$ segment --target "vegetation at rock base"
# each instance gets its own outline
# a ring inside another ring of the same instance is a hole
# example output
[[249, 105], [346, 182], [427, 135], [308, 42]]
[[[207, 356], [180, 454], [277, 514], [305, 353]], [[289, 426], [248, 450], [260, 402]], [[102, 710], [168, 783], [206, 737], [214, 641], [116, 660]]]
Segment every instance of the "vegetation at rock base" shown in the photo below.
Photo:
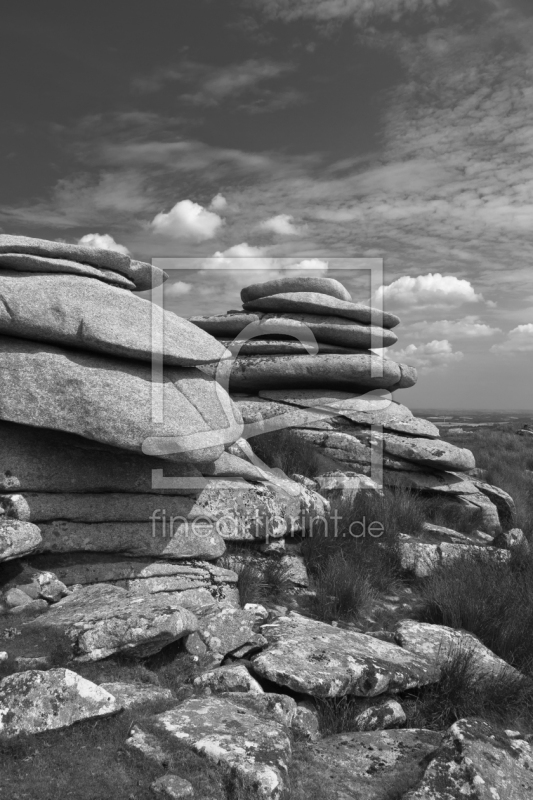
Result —
[[533, 640], [529, 633], [533, 628], [533, 557], [516, 554], [507, 562], [494, 562], [470, 556], [458, 559], [434, 571], [430, 576], [419, 583], [417, 588], [421, 602], [418, 613], [419, 620], [467, 630], [479, 637], [482, 642], [497, 655], [526, 674], [533, 674]]
[[0, 775], [0, 796], [14, 800], [55, 800], [59, 797], [69, 800], [146, 800], [154, 798], [149, 786], [157, 777], [172, 769], [193, 784], [199, 796], [203, 794], [215, 800], [229, 800], [224, 781], [207, 761], [185, 747], [174, 743], [171, 763], [167, 766], [155, 765], [142, 756], [123, 746], [132, 725], [157, 712], [158, 708], [148, 709], [141, 714], [122, 713], [115, 717], [94, 722], [81, 722], [67, 729], [8, 740], [0, 740], [0, 760], [2, 764]]
[[407, 717], [406, 727], [427, 728], [441, 731], [463, 717], [479, 717], [503, 727], [531, 730], [533, 722], [533, 680], [527, 676], [521, 677], [504, 669], [499, 673], [489, 677], [480, 675], [471, 651], [458, 649], [448, 657], [442, 668], [441, 678], [438, 683], [425, 687], [402, 698], [402, 705]]
[[533, 437], [520, 437], [516, 435], [515, 426], [500, 426], [493, 428], [478, 429], [475, 433], [467, 435], [447, 435], [443, 433], [442, 438], [457, 446], [468, 448], [474, 453], [477, 467], [486, 471], [484, 481], [500, 488], [509, 493], [515, 502], [517, 513], [517, 526], [521, 528], [528, 538], [533, 538], [533, 475], [529, 474], [533, 469]]

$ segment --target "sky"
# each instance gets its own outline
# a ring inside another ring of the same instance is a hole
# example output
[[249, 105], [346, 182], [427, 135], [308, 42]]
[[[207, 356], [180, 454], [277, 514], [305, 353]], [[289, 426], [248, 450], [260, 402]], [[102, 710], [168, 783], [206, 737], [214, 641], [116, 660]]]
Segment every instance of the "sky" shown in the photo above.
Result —
[[[170, 269], [164, 304], [181, 315], [220, 313], [240, 306], [240, 287], [291, 272], [341, 278], [356, 301], [378, 300], [400, 317], [399, 340], [386, 355], [419, 368], [419, 384], [395, 397], [413, 408], [532, 409], [533, 377], [533, 5], [527, 0], [159, 0], [149, 3], [113, 0], [76, 4], [64, 0], [22, 0], [3, 9], [0, 43], [3, 123], [0, 127], [0, 231], [115, 247]], [[369, 283], [369, 267], [383, 264], [382, 284]]]

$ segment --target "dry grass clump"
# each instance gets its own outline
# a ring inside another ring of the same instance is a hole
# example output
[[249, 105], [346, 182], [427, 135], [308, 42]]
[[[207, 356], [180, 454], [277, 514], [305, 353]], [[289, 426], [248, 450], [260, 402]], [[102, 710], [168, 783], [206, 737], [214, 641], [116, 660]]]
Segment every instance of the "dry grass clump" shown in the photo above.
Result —
[[[123, 746], [133, 722], [143, 722], [143, 716], [124, 713], [110, 718], [79, 723], [63, 730], [11, 739], [0, 739], [0, 796], [14, 800], [55, 800], [59, 797], [70, 800], [152, 800], [153, 795], [149, 787], [155, 779], [169, 770], [175, 772], [192, 783], [199, 795], [219, 800], [227, 800], [228, 796], [222, 779], [216, 770], [202, 758], [174, 741], [170, 764], [164, 767], [153, 763]], [[143, 714], [149, 716], [156, 710], [147, 709]]]
[[498, 674], [491, 676], [480, 675], [471, 650], [459, 649], [450, 655], [442, 669], [441, 678], [438, 683], [425, 687], [402, 698], [402, 704], [407, 717], [406, 726], [416, 728], [428, 728], [436, 730], [444, 730], [456, 721], [464, 717], [478, 716], [494, 724], [523, 729], [531, 730], [533, 722], [533, 681], [527, 677], [521, 677], [504, 669]]
[[398, 533], [419, 530], [423, 517], [413, 495], [409, 491], [387, 492], [381, 497], [373, 492], [361, 492], [352, 496], [341, 495], [331, 500], [331, 512], [319, 529], [312, 530], [302, 544], [303, 556], [316, 593], [313, 610], [317, 617], [325, 621], [354, 619], [369, 606], [377, 593], [390, 591], [400, 581], [401, 569], [398, 542]]
[[288, 600], [292, 592], [293, 585], [290, 579], [290, 568], [282, 562], [279, 556], [273, 555], [266, 557], [255, 556], [244, 550], [235, 551], [227, 557], [223, 557], [219, 563], [229, 569], [235, 571], [238, 577], [237, 585], [241, 607], [243, 607], [248, 603], [269, 603], [282, 604]]
[[420, 582], [417, 588], [421, 602], [419, 616], [423, 621], [467, 630], [478, 636], [485, 645], [506, 661], [527, 674], [533, 675], [533, 638], [528, 634], [533, 628], [533, 557], [516, 554], [507, 562], [497, 562], [472, 556], [459, 558], [435, 571], [427, 578]]

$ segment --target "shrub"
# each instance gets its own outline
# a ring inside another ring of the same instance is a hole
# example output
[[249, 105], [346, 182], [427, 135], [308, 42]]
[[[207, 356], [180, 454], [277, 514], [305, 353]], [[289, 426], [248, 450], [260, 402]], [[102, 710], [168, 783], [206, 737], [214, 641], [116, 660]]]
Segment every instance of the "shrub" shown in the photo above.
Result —
[[524, 633], [533, 629], [533, 558], [514, 555], [509, 562], [497, 562], [476, 556], [461, 557], [438, 569], [417, 586], [421, 602], [419, 618], [424, 621], [467, 630], [478, 636], [484, 644], [500, 657], [524, 672], [533, 675], [533, 638]]
[[530, 728], [533, 720], [533, 683], [529, 678], [521, 677], [504, 668], [500, 673], [492, 676], [480, 676], [471, 650], [463, 648], [451, 653], [442, 669], [440, 681], [436, 684], [425, 687], [405, 698], [402, 703], [407, 717], [406, 727], [419, 727], [440, 730], [445, 729], [459, 719], [470, 716], [479, 716], [493, 723], [515, 727], [519, 724]]
[[[421, 526], [423, 517], [411, 493], [404, 491], [394, 492], [385, 492], [383, 498], [371, 492], [361, 492], [351, 496], [341, 495], [332, 499], [330, 515], [320, 529], [312, 531], [303, 542], [302, 551], [316, 594], [313, 610], [319, 618], [328, 621], [335, 619], [353, 619], [370, 605], [376, 593], [391, 590], [400, 580], [401, 570], [397, 535], [400, 531], [411, 532]], [[375, 525], [369, 530], [370, 523], [381, 523], [381, 528]]]

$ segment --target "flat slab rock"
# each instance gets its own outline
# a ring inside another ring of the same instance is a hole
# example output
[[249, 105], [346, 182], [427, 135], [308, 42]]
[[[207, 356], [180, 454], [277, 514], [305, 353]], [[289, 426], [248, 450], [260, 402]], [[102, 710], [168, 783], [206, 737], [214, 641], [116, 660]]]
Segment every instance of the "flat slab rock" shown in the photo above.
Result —
[[533, 751], [530, 744], [517, 735], [512, 737], [491, 727], [487, 722], [474, 718], [466, 718], [453, 723], [426, 769], [424, 777], [417, 787], [404, 796], [404, 800], [453, 800], [458, 797], [467, 800], [524, 800], [533, 797]]
[[320, 409], [343, 416], [355, 423], [370, 425], [381, 425], [387, 429], [409, 434], [439, 439], [439, 429], [429, 421], [415, 417], [407, 407], [392, 400], [390, 393], [371, 391], [358, 396], [349, 392], [316, 389], [314, 390], [260, 390], [259, 397], [304, 408]]
[[[305, 763], [305, 771], [299, 777], [300, 791], [308, 790], [309, 796], [315, 786], [327, 786], [332, 792], [327, 797], [334, 797], [338, 800], [388, 800], [393, 797], [400, 797], [400, 791], [407, 791], [417, 783], [423, 775], [426, 760], [440, 744], [443, 734], [423, 729], [396, 730], [337, 734], [310, 745], [309, 758]], [[423, 800], [430, 800], [429, 794]]]
[[435, 682], [438, 678], [438, 670], [425, 658], [407, 652], [396, 645], [376, 639], [368, 635], [339, 629], [325, 623], [308, 619], [292, 612], [289, 616], [278, 618], [275, 623], [262, 626], [261, 631], [268, 641], [268, 648], [252, 658], [253, 669], [258, 675], [295, 691], [318, 697], [332, 697], [350, 695], [372, 697], [386, 692], [393, 693]]
[[153, 387], [151, 366], [143, 362], [70, 350], [22, 339], [0, 336], [0, 417], [7, 421], [68, 432], [109, 445], [137, 452], [146, 452], [146, 440], [153, 440], [150, 453], [170, 460], [207, 462], [216, 460], [223, 451], [223, 445], [215, 443], [212, 433], [224, 429], [231, 441], [232, 424], [236, 426], [234, 439], [238, 438], [242, 429], [231, 415], [231, 401], [221, 388], [196, 369], [166, 368], [161, 387], [161, 394], [165, 411], [163, 423], [156, 424], [152, 415], [152, 399]]
[[244, 303], [249, 301], [283, 292], [316, 292], [345, 301], [351, 301], [351, 295], [342, 283], [334, 279], [321, 277], [288, 276], [244, 287], [241, 291], [241, 298]]
[[42, 538], [40, 530], [37, 526], [29, 522], [25, 522], [14, 520], [4, 520], [0, 522], [0, 562], [8, 561], [28, 555], [35, 551], [42, 542]]
[[[30, 254], [42, 257], [44, 261], [59, 259], [63, 259], [115, 271], [129, 278], [135, 285], [137, 291], [148, 290], [160, 285], [168, 278], [167, 273], [160, 269], [147, 263], [134, 260], [130, 256], [120, 252], [83, 245], [78, 245], [23, 236], [3, 234], [0, 237], [0, 254]], [[53, 263], [48, 269], [44, 263], [40, 272], [57, 271]]]
[[[400, 367], [394, 361], [381, 360], [378, 356], [364, 351], [348, 355], [340, 354], [249, 356], [244, 356], [237, 358], [231, 368], [229, 387], [231, 392], [256, 391], [272, 389], [319, 388], [329, 384], [334, 389], [350, 390], [362, 387], [373, 389], [393, 387], [399, 380], [401, 375]], [[216, 370], [212, 365], [199, 365], [199, 369], [211, 378], [215, 378]]]
[[437, 669], [441, 669], [451, 657], [459, 653], [468, 653], [471, 659], [471, 666], [473, 671], [482, 678], [501, 678], [505, 680], [505, 676], [519, 678], [520, 673], [506, 662], [497, 656], [474, 635], [466, 631], [450, 628], [445, 626], [422, 623], [412, 620], [401, 620], [394, 630], [395, 642], [411, 652], [423, 657], [434, 664]]
[[391, 346], [398, 340], [396, 334], [389, 329], [375, 325], [366, 325], [338, 316], [325, 316], [320, 314], [300, 313], [265, 313], [260, 311], [252, 312], [242, 312], [202, 317], [192, 317], [188, 320], [217, 338], [231, 337], [248, 338], [277, 335], [291, 336], [309, 344], [313, 342], [308, 332], [313, 334], [317, 342], [357, 349], [379, 348]]
[[50, 608], [46, 614], [29, 623], [28, 627], [62, 632], [71, 643], [74, 656], [81, 661], [94, 661], [103, 659], [115, 653], [125, 653], [143, 657], [157, 653], [165, 646], [197, 630], [198, 622], [194, 614], [187, 609], [175, 606], [165, 593], [155, 595], [139, 594], [105, 584], [83, 587]]
[[[105, 445], [74, 434], [4, 421], [0, 421], [0, 491], [10, 493], [16, 492], [55, 493], [100, 493], [105, 492], [124, 493], [126, 501], [138, 493], [152, 493], [159, 499], [162, 494], [183, 495], [193, 495], [199, 491], [189, 485], [191, 481], [196, 482], [202, 477], [200, 471], [190, 463], [179, 464]], [[154, 486], [153, 474], [158, 472], [174, 479], [172, 489]], [[7, 511], [7, 516], [19, 516], [17, 508]], [[47, 510], [57, 502], [53, 500], [47, 502]], [[25, 519], [31, 512], [29, 508], [24, 508]]]
[[152, 726], [190, 747], [224, 769], [235, 787], [240, 783], [246, 787], [246, 796], [252, 800], [279, 800], [286, 795], [288, 766], [291, 756], [291, 747], [289, 737], [281, 725], [219, 697], [189, 699], [175, 709], [152, 718]]
[[266, 312], [287, 313], [299, 313], [341, 317], [368, 325], [373, 324], [389, 329], [394, 327], [401, 322], [396, 315], [373, 308], [366, 305], [332, 297], [323, 293], [310, 291], [290, 292], [286, 291], [247, 301], [242, 306], [247, 311], [257, 310]]
[[32, 670], [17, 673], [4, 678], [0, 683], [0, 736], [11, 737], [22, 733], [33, 734], [68, 727], [78, 721], [112, 715], [120, 711], [122, 707], [119, 701], [103, 688], [87, 680], [70, 670], [61, 668], [46, 671]]
[[[12, 272], [2, 269], [2, 257], [0, 254], [0, 333], [7, 335], [123, 357], [151, 362], [152, 356], [160, 357], [164, 363], [176, 366], [194, 366], [200, 363], [217, 362], [225, 356], [225, 348], [210, 336], [186, 320], [124, 289], [112, 286], [94, 278], [76, 275]], [[165, 333], [159, 346], [153, 333], [153, 326], [158, 326]]]
[[164, 530], [160, 520], [153, 522], [105, 522], [89, 523], [60, 519], [54, 522], [40, 523], [42, 541], [38, 548], [40, 552], [56, 552], [60, 553], [83, 552], [108, 552], [136, 557], [148, 556], [172, 559], [201, 558], [217, 558], [225, 552], [225, 542], [212, 523], [205, 523], [196, 525], [192, 522], [179, 522], [174, 525], [172, 537], [169, 528]]

